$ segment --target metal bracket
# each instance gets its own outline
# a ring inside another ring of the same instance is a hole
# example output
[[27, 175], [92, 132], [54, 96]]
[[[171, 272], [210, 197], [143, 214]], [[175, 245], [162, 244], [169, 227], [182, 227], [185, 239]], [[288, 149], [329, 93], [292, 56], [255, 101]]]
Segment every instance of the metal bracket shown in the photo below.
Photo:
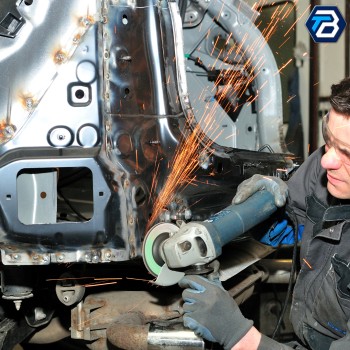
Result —
[[17, 9], [16, 0], [2, 0], [0, 3], [0, 36], [11, 38], [15, 38], [23, 25], [24, 25], [25, 21], [24, 19]]

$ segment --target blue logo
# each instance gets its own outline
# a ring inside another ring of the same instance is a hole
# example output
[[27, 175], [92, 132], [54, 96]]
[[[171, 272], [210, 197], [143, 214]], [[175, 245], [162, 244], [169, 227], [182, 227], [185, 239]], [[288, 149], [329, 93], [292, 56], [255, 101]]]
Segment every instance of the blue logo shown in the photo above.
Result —
[[316, 43], [335, 42], [338, 40], [344, 29], [346, 25], [346, 23], [342, 15], [339, 10], [336, 6], [315, 6], [309, 16], [306, 22], [306, 26], [311, 36]]

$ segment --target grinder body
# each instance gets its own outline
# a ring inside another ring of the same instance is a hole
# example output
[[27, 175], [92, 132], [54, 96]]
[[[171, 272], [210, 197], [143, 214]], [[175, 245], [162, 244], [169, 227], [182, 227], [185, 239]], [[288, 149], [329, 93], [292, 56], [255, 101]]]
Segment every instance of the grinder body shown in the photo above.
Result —
[[274, 201], [274, 196], [269, 192], [264, 190], [257, 192], [245, 201], [237, 205], [233, 204], [215, 214], [208, 219], [202, 222], [191, 222], [180, 227], [178, 231], [163, 242], [160, 246], [160, 255], [169, 268], [182, 268], [196, 264], [206, 264], [218, 257], [222, 252], [222, 247], [234, 239], [268, 218], [273, 213], [277, 210]]

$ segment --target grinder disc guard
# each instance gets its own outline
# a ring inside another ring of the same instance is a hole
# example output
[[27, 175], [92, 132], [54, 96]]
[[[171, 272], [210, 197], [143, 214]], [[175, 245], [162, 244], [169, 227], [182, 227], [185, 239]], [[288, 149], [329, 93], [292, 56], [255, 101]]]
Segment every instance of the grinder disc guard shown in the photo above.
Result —
[[155, 283], [162, 286], [168, 286], [176, 284], [184, 275], [185, 273], [169, 269], [163, 260], [160, 253], [161, 243], [168, 239], [172, 234], [176, 233], [180, 229], [175, 224], [167, 223], [159, 223], [150, 229], [147, 234], [144, 240], [143, 245], [143, 249], [142, 254], [144, 263], [147, 269], [153, 276], [157, 277]]

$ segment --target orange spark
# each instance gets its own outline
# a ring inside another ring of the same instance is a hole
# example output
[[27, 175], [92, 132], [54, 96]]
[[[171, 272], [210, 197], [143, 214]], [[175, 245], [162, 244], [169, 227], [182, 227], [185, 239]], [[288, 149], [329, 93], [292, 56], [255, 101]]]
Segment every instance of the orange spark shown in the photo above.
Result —
[[297, 96], [295, 95], [293, 95], [289, 97], [287, 101], [287, 103], [288, 103]]
[[197, 124], [190, 134], [185, 137], [183, 141], [176, 151], [172, 163], [170, 164], [171, 171], [164, 186], [157, 197], [153, 207], [153, 212], [148, 224], [148, 226], [154, 223], [164, 209], [170, 203], [174, 200], [178, 189], [193, 182], [195, 178], [194, 172], [198, 169], [200, 161], [200, 146], [202, 145], [204, 151], [211, 153], [209, 149], [213, 142], [213, 141], [207, 139], [205, 135]]
[[[199, 99], [203, 101], [206, 91], [216, 92], [216, 99], [214, 103], [207, 103], [205, 110], [198, 123], [193, 125], [194, 116], [187, 116], [187, 123], [194, 126], [192, 130], [188, 129], [184, 134], [184, 138], [177, 148], [173, 160], [168, 162], [169, 175], [164, 186], [157, 195], [152, 214], [148, 224], [150, 226], [175, 198], [177, 192], [191, 185], [196, 186], [200, 181], [196, 178], [195, 173], [200, 164], [200, 154], [205, 151], [210, 157], [212, 145], [220, 134], [219, 130], [220, 124], [215, 118], [215, 114], [219, 105], [226, 111], [230, 105], [223, 106], [225, 99], [242, 97], [254, 80], [262, 74], [267, 59], [262, 53], [271, 37], [276, 33], [279, 23], [290, 15], [295, 8], [297, 0], [292, 9], [287, 8], [287, 3], [276, 7], [267, 26], [262, 31], [262, 36], [255, 39], [251, 44], [247, 45], [249, 34], [245, 34], [240, 42], [229, 45], [232, 33], [227, 38], [224, 49], [220, 48], [214, 64], [210, 65], [207, 69], [215, 69], [233, 61], [235, 66], [231, 69], [222, 72], [220, 76], [213, 85], [212, 89], [203, 89]], [[155, 164], [154, 176], [152, 181], [151, 192], [155, 197], [160, 163]], [[290, 38], [288, 34], [310, 7], [309, 5], [304, 13], [297, 19], [284, 35], [284, 42], [280, 44], [279, 48], [283, 47]], [[251, 7], [261, 12], [263, 6], [267, 4], [266, 0], [259, 0]], [[219, 36], [217, 36], [210, 54], [212, 57], [219, 44]], [[293, 60], [289, 59], [275, 74], [280, 74]], [[259, 97], [259, 90], [255, 95], [248, 98], [247, 103], [251, 104]], [[261, 108], [260, 112], [267, 108], [274, 101], [270, 100]], [[259, 89], [264, 88], [268, 82], [266, 80]], [[209, 29], [206, 36], [208, 40], [211, 33]], [[203, 129], [199, 129], [199, 123]]]
[[311, 269], [313, 269], [309, 262], [304, 258], [303, 259], [303, 260], [307, 266]]
[[221, 36], [217, 36], [217, 37], [213, 46], [213, 48], [210, 54], [210, 56], [212, 56], [217, 44], [220, 37]]
[[307, 12], [308, 12], [311, 6], [310, 4], [301, 15], [300, 17], [296, 19], [296, 20], [291, 26], [289, 29], [284, 35], [285, 36], [292, 30], [305, 14]]
[[107, 282], [103, 283], [93, 283], [82, 285], [87, 288], [92, 287], [97, 287], [109, 285], [117, 284], [117, 282]]
[[137, 148], [135, 151], [136, 165], [136, 171], [140, 170], [139, 169], [138, 153], [138, 152]]
[[291, 37], [289, 37], [277, 48], [279, 48], [283, 47], [285, 43], [289, 40], [290, 40]]
[[269, 103], [267, 103], [261, 108], [259, 112], [261, 113], [264, 109], [265, 109], [271, 104], [272, 100], [271, 99], [267, 102]]
[[292, 58], [290, 59], [283, 65], [282, 66], [278, 71], [279, 72], [274, 73], [276, 74], [281, 73], [282, 70], [289, 64], [294, 60]]

